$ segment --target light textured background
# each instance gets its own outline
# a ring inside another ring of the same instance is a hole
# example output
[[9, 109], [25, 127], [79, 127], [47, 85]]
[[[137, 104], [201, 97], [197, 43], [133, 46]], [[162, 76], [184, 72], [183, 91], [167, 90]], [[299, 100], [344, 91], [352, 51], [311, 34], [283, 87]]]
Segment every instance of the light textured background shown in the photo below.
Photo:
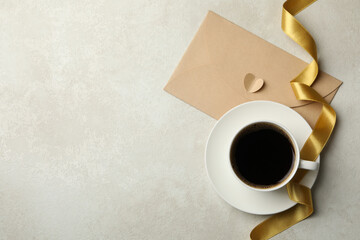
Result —
[[[251, 229], [266, 217], [247, 214], [234, 209], [217, 196], [206, 176], [203, 157], [206, 140], [215, 120], [187, 105], [162, 90], [208, 10], [212, 10], [250, 31], [305, 60], [310, 60], [306, 53], [282, 33], [280, 26], [282, 0], [211, 1], [195, 0], [174, 1], [164, 0], [79, 0], [27, 1], [7, 0], [0, 3], [0, 239], [225, 239], [247, 239]], [[318, 44], [322, 69], [345, 82], [332, 103], [338, 114], [338, 123], [334, 134], [322, 156], [321, 170], [313, 192], [316, 210], [313, 216], [273, 239], [358, 239], [360, 234], [360, 164], [359, 160], [360, 132], [360, 46], [360, 1], [354, 0], [347, 1], [329, 0], [317, 2], [298, 17], [313, 35]]]

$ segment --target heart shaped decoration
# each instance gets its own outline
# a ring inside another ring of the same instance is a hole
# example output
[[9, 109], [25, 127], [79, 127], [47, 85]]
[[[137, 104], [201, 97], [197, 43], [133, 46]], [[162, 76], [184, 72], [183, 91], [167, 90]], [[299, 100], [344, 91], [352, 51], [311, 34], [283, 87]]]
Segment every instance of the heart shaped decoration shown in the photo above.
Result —
[[264, 80], [260, 78], [256, 78], [254, 74], [250, 73], [247, 73], [244, 78], [244, 86], [247, 91], [251, 93], [254, 93], [260, 90], [264, 85]]

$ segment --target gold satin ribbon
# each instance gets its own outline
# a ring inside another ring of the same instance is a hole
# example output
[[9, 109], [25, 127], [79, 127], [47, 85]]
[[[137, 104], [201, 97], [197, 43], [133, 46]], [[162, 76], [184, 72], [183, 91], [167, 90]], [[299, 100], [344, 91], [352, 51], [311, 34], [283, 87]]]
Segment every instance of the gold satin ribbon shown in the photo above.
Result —
[[[300, 153], [301, 159], [315, 161], [330, 137], [336, 122], [336, 114], [332, 107], [311, 87], [317, 76], [318, 72], [317, 53], [315, 41], [309, 33], [294, 16], [317, 0], [288, 0], [283, 4], [282, 19], [282, 28], [285, 33], [309, 53], [314, 60], [297, 76], [291, 82], [292, 89], [297, 99], [300, 100], [315, 102], [322, 104], [322, 111], [311, 134], [305, 143]], [[313, 212], [313, 206], [312, 202], [311, 189], [300, 184], [307, 171], [302, 169], [297, 171], [295, 176], [287, 186], [289, 198], [297, 203], [295, 206], [283, 212], [274, 215], [264, 221], [255, 227], [250, 234], [251, 240], [261, 240], [270, 238], [310, 216]]]

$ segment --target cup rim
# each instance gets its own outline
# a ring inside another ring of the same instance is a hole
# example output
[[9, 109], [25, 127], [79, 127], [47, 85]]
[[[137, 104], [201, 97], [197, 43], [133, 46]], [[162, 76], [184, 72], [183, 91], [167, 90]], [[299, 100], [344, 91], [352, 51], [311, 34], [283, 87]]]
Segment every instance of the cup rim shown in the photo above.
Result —
[[[239, 182], [243, 185], [250, 189], [263, 192], [267, 192], [276, 190], [281, 188], [287, 184], [294, 176], [298, 169], [300, 162], [300, 151], [296, 140], [294, 136], [289, 130], [288, 128], [277, 122], [269, 120], [260, 120], [252, 122], [251, 122], [245, 125], [236, 132], [236, 133], [232, 139], [229, 149], [229, 157], [228, 162], [231, 169], [230, 169], [232, 173]], [[267, 188], [257, 188], [250, 185], [243, 181], [235, 172], [232, 166], [230, 154], [232, 145], [236, 136], [244, 129], [249, 126], [258, 123], [269, 123], [275, 125], [283, 130], [288, 136], [290, 138], [294, 148], [294, 163], [292, 167], [291, 171], [284, 180], [277, 184]]]

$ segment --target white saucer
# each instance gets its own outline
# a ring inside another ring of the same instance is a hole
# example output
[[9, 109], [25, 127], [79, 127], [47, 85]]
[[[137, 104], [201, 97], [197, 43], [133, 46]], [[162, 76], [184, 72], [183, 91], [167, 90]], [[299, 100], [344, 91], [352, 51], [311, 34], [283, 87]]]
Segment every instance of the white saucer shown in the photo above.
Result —
[[[263, 192], [252, 190], [241, 184], [234, 174], [231, 173], [232, 170], [229, 163], [229, 151], [231, 143], [234, 137], [243, 126], [254, 121], [263, 120], [270, 120], [282, 124], [292, 132], [301, 149], [312, 130], [304, 118], [292, 109], [284, 105], [269, 101], [254, 101], [242, 104], [228, 111], [217, 123], [210, 134], [206, 147], [205, 162], [208, 175], [217, 193], [227, 202], [234, 207], [245, 212], [262, 215], [277, 213], [288, 209], [297, 204], [290, 200], [285, 187], [271, 192]], [[308, 172], [302, 181], [303, 184], [311, 188], [316, 180], [318, 174], [318, 170]], [[316, 162], [320, 162], [319, 156]]]

